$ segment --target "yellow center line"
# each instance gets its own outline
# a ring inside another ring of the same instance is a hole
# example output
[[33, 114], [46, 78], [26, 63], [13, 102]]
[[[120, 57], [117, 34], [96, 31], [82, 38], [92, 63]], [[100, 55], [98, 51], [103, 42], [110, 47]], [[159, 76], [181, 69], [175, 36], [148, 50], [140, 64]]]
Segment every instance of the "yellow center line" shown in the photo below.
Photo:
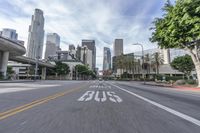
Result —
[[83, 86], [78, 88], [73, 89], [58, 93], [54, 94], [55, 95], [48, 96], [44, 98], [37, 100], [34, 101], [24, 105], [11, 109], [8, 110], [4, 112], [0, 113], [0, 120], [2, 120], [9, 117], [19, 113], [25, 111], [34, 107], [40, 105], [44, 103], [46, 103], [51, 100], [61, 97], [72, 92], [74, 92], [80, 90], [82, 87], [83, 89]]

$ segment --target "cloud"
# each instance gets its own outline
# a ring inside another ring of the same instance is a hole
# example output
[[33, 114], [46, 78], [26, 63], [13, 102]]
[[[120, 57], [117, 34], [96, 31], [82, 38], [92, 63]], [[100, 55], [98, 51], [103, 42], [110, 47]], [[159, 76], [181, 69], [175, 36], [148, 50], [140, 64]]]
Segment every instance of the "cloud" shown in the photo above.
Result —
[[156, 45], [149, 42], [149, 38], [152, 32], [148, 30], [152, 26], [151, 23], [155, 17], [158, 17], [162, 15], [161, 8], [165, 2], [158, 0], [153, 0], [149, 1], [145, 0], [73, 0], [29, 0], [11, 0], [7, 1], [0, 1], [0, 28], [11, 28], [16, 29], [19, 34], [19, 38], [27, 42], [28, 34], [28, 27], [31, 22], [31, 16], [36, 8], [42, 9], [44, 11], [45, 21], [45, 33], [56, 32], [61, 36], [61, 47], [66, 50], [68, 46], [65, 42], [76, 45], [81, 44], [82, 39], [96, 39], [97, 59], [97, 66], [102, 70], [103, 56], [103, 47], [106, 46], [112, 48], [114, 39], [119, 38], [124, 38], [124, 53], [127, 53], [141, 50], [140, 48], [130, 45], [137, 42], [144, 44], [145, 49], [156, 47]]

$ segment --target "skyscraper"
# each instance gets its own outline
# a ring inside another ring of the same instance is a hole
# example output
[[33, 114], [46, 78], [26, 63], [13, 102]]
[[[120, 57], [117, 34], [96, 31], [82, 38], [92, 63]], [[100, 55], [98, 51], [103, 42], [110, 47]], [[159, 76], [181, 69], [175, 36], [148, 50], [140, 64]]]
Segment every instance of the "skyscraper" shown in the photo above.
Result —
[[96, 51], [95, 40], [82, 40], [82, 46], [87, 46], [88, 49], [92, 51], [92, 69], [95, 70], [96, 66]]
[[121, 56], [119, 55], [123, 54], [123, 39], [115, 39], [114, 44], [114, 49], [113, 47], [114, 52], [114, 56]]
[[59, 49], [60, 45], [60, 36], [56, 33], [50, 33], [48, 35], [47, 33], [46, 45], [45, 58], [46, 60], [49, 56], [53, 56], [56, 55], [56, 51]]
[[79, 60], [80, 62], [81, 58], [81, 48], [78, 44], [76, 52], [76, 56], [77, 60]]
[[69, 47], [69, 51], [74, 50], [75, 50], [75, 46], [72, 44], [70, 44]]
[[92, 71], [93, 67], [92, 69], [92, 62], [93, 64], [92, 59], [93, 59], [92, 56], [92, 50], [90, 50], [87, 46], [83, 46], [82, 48], [81, 46], [81, 62], [82, 60], [83, 64], [88, 65], [88, 66]]
[[104, 47], [104, 51], [103, 56], [104, 57], [103, 60], [103, 70], [110, 70], [111, 68], [111, 55], [110, 48]]
[[29, 27], [29, 32], [27, 48], [27, 56], [34, 59], [37, 57], [38, 58], [42, 58], [43, 47], [44, 35], [44, 22], [43, 11], [39, 9], [35, 9], [34, 15], [32, 15], [32, 19], [31, 24]]

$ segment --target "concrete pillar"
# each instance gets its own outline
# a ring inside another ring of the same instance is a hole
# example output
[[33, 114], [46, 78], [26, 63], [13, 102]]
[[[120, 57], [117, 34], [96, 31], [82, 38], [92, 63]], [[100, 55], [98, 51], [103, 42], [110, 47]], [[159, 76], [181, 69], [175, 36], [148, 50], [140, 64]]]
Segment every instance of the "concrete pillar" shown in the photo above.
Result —
[[5, 52], [1, 52], [0, 61], [0, 71], [3, 75], [5, 79], [6, 77], [7, 67], [9, 56], [9, 52], [7, 51]]
[[42, 67], [42, 74], [41, 78], [42, 80], [46, 80], [46, 67]]

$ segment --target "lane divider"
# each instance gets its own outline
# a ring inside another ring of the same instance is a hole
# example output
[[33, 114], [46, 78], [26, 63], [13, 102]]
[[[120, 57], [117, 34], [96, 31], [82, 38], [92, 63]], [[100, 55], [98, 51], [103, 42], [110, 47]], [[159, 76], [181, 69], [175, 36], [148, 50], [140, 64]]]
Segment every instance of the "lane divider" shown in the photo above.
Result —
[[[61, 97], [72, 92], [74, 92], [80, 90], [82, 87], [83, 89], [83, 86], [78, 88], [73, 89], [58, 93], [54, 94], [55, 95], [48, 96], [44, 98], [37, 100], [34, 101], [24, 105], [11, 109], [7, 110], [8, 111], [2, 112], [0, 114], [0, 120], [2, 120], [9, 117], [19, 113], [25, 111], [34, 107], [40, 105], [44, 103], [46, 103], [51, 100], [53, 100], [57, 98]], [[86, 84], [84, 87], [87, 86]]]

